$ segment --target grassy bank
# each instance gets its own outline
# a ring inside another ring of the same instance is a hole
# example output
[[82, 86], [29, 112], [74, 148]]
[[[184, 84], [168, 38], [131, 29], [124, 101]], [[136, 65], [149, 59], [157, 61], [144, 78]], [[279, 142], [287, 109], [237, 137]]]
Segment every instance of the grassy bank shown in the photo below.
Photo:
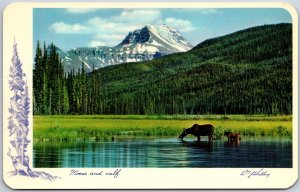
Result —
[[244, 136], [266, 136], [285, 137], [292, 138], [292, 116], [256, 116], [234, 115], [224, 117], [221, 115], [200, 115], [196, 116], [182, 115], [171, 116], [165, 115], [161, 116], [125, 115], [88, 115], [64, 116], [61, 115], [57, 116], [33, 116], [33, 135], [34, 139], [43, 140], [53, 140], [64, 141], [74, 139], [84, 139], [107, 140], [113, 136], [117, 137], [136, 136], [145, 136], [149, 137], [164, 136], [172, 136], [176, 137], [181, 133], [182, 129], [190, 127], [194, 124], [204, 124], [209, 123], [215, 126], [215, 138], [220, 139], [225, 130], [228, 131], [237, 132]]

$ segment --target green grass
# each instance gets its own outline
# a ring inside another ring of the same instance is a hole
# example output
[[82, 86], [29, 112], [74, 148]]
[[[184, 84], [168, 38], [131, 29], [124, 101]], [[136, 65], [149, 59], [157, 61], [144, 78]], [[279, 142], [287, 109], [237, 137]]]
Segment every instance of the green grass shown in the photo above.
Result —
[[84, 139], [105, 140], [109, 139], [113, 136], [118, 137], [136, 136], [145, 137], [161, 137], [165, 136], [176, 137], [182, 132], [183, 128], [191, 127], [194, 123], [201, 124], [209, 123], [215, 126], [214, 137], [219, 140], [225, 131], [230, 131], [239, 133], [243, 136], [264, 136], [285, 137], [292, 138], [292, 116], [263, 116], [230, 115], [225, 117], [221, 115], [200, 115], [196, 116], [182, 115], [164, 115], [160, 116], [156, 115], [151, 116], [137, 115], [56, 115], [54, 116], [33, 116], [33, 135], [34, 139], [43, 140], [50, 140], [65, 141], [73, 139]]

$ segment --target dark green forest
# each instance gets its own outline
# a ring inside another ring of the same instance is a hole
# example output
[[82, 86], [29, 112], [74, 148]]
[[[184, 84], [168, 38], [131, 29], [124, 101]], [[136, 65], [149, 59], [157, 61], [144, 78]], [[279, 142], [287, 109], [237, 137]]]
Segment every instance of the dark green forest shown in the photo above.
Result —
[[292, 24], [275, 24], [255, 27], [243, 30], [217, 38], [209, 39], [199, 44], [188, 52], [169, 55], [146, 62], [128, 63], [102, 68], [87, 74], [83, 64], [81, 69], [77, 71], [73, 70], [69, 74], [64, 73], [63, 67], [56, 49], [55, 45], [51, 44], [50, 49], [46, 49], [46, 44], [42, 49], [38, 41], [34, 63], [33, 82], [34, 96], [34, 114], [292, 114]]

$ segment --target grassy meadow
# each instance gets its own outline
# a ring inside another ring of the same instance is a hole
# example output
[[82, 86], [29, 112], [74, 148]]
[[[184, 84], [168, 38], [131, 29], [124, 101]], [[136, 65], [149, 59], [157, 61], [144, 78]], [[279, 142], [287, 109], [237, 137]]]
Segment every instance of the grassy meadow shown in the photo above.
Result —
[[292, 116], [257, 116], [235, 115], [230, 115], [225, 117], [222, 115], [198, 115], [194, 116], [184, 115], [164, 115], [160, 116], [156, 115], [153, 116], [139, 115], [56, 115], [52, 116], [33, 116], [33, 136], [35, 140], [66, 141], [74, 139], [90, 139], [98, 141], [105, 140], [110, 140], [114, 136], [115, 138], [122, 137], [131, 137], [135, 136], [148, 137], [162, 137], [166, 136], [171, 137], [176, 137], [182, 132], [183, 128], [191, 127], [194, 123], [201, 124], [211, 123], [216, 128], [214, 134], [214, 139], [221, 139], [225, 130], [239, 133], [243, 136], [251, 137], [260, 136], [268, 136], [292, 138]]

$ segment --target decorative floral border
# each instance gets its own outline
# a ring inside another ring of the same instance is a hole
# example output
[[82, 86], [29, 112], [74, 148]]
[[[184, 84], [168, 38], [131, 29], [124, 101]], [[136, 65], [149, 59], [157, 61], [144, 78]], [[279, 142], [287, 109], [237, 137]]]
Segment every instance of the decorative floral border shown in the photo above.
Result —
[[30, 162], [30, 157], [26, 154], [28, 145], [31, 141], [28, 139], [29, 125], [30, 102], [28, 91], [27, 81], [23, 81], [26, 76], [22, 69], [22, 64], [19, 58], [17, 48], [17, 44], [14, 39], [13, 52], [12, 63], [9, 70], [9, 89], [13, 94], [10, 98], [10, 106], [8, 109], [9, 114], [8, 122], [9, 136], [10, 140], [10, 144], [7, 155], [11, 158], [14, 170], [9, 172], [10, 175], [13, 176], [19, 175], [34, 178], [40, 178], [49, 180], [54, 181], [61, 178], [57, 176], [53, 176], [50, 174], [45, 172], [41, 172], [33, 171], [30, 167], [29, 160]]

